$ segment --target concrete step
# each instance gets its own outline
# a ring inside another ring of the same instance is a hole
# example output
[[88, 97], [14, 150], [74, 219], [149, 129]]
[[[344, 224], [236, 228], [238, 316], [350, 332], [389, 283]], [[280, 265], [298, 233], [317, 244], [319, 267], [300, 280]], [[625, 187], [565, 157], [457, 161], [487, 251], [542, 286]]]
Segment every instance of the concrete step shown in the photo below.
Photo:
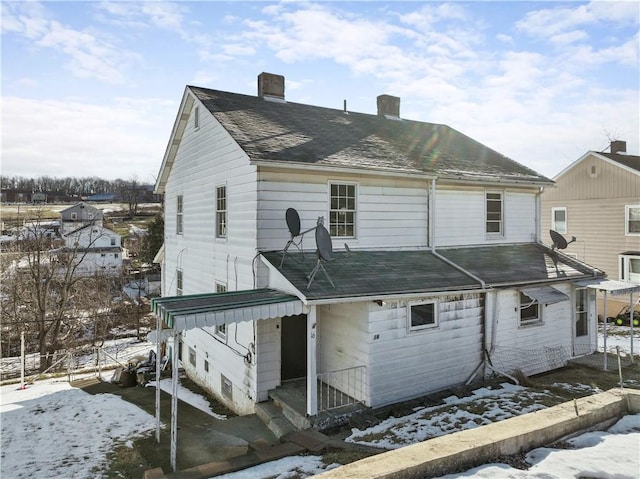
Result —
[[281, 407], [272, 402], [263, 402], [255, 405], [255, 413], [265, 424], [278, 439], [291, 432], [296, 431], [296, 427], [286, 418]]

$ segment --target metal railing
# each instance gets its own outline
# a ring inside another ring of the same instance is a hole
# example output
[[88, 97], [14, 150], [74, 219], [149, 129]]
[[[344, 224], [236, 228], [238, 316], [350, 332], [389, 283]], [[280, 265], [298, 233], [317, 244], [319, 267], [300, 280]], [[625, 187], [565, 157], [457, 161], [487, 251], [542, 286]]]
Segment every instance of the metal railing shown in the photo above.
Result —
[[319, 411], [325, 411], [364, 402], [366, 395], [366, 384], [367, 378], [365, 365], [354, 367], [331, 371], [317, 374], [318, 384], [318, 407]]

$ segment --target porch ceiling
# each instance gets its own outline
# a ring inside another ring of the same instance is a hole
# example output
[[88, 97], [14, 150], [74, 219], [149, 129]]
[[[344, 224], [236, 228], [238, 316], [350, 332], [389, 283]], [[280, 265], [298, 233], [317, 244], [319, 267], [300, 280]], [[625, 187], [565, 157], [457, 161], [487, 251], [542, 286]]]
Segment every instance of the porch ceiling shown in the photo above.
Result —
[[152, 312], [161, 318], [168, 327], [179, 331], [189, 329], [214, 326], [226, 324], [296, 315], [306, 312], [306, 306], [295, 296], [271, 289], [257, 289], [240, 291], [156, 298], [152, 299], [151, 306]]

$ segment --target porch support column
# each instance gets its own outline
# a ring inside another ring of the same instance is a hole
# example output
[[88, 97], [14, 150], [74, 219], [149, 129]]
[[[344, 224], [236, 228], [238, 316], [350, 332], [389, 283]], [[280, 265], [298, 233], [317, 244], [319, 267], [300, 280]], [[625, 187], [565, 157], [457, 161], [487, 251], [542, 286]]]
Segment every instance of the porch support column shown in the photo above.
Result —
[[308, 416], [316, 416], [318, 412], [317, 385], [317, 369], [316, 346], [317, 333], [316, 322], [316, 305], [311, 306], [307, 315], [307, 386], [306, 397], [307, 399], [306, 412]]

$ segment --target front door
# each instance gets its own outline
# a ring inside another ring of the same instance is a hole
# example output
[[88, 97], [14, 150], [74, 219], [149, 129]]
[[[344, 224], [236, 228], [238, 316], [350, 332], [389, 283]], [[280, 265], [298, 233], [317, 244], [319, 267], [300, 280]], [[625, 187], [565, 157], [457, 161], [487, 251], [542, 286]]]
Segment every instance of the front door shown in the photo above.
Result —
[[302, 315], [283, 317], [281, 324], [281, 381], [306, 377], [306, 357], [307, 337], [306, 330], [307, 320], [306, 315]]

